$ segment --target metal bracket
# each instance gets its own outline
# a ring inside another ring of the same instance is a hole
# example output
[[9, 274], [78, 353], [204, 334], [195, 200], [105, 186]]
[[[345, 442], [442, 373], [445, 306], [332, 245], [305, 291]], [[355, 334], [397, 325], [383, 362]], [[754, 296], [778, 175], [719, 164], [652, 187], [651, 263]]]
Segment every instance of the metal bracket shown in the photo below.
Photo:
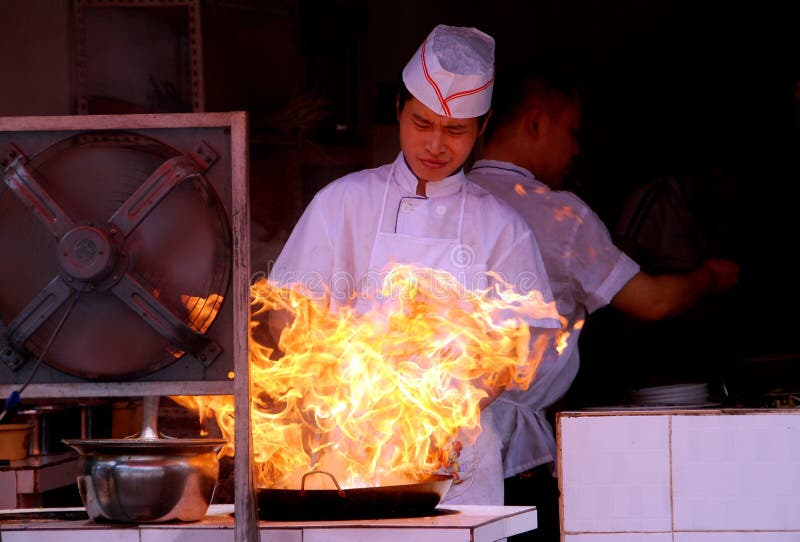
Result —
[[24, 354], [21, 352], [8, 341], [7, 327], [0, 318], [0, 360], [13, 371], [18, 370], [27, 360]]
[[139, 315], [154, 329], [174, 346], [188, 351], [207, 366], [211, 364], [221, 352], [222, 348], [206, 336], [195, 331], [189, 327], [140, 284], [130, 274], [126, 273], [119, 282], [110, 289], [115, 295]]
[[203, 172], [207, 171], [218, 159], [219, 157], [218, 153], [209, 145], [204, 141], [199, 142], [193, 150], [188, 153], [188, 156], [194, 160], [202, 169]]

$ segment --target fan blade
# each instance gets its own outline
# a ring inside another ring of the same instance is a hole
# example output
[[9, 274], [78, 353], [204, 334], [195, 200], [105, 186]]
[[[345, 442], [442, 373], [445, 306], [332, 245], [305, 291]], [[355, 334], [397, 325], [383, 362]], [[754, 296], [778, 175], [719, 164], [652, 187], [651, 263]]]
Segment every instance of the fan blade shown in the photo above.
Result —
[[63, 280], [60, 276], [56, 276], [20, 313], [8, 326], [8, 332], [9, 342], [16, 347], [21, 347], [52, 314], [69, 298], [73, 291]]
[[143, 220], [176, 185], [191, 177], [202, 173], [198, 163], [186, 156], [176, 156], [163, 163], [110, 218], [109, 223], [115, 226], [127, 237], [132, 230]]
[[12, 150], [10, 154], [16, 158], [8, 167], [4, 176], [4, 182], [35, 215], [54, 236], [59, 239], [74, 226], [74, 222], [52, 197], [48, 193], [36, 179], [32, 173], [25, 165], [27, 159], [24, 154], [11, 144]]
[[174, 346], [188, 351], [207, 365], [211, 363], [221, 351], [221, 347], [204, 335], [198, 333], [190, 328], [159, 301], [130, 274], [126, 273], [117, 284], [111, 288], [111, 292], [138, 314], [154, 329]]

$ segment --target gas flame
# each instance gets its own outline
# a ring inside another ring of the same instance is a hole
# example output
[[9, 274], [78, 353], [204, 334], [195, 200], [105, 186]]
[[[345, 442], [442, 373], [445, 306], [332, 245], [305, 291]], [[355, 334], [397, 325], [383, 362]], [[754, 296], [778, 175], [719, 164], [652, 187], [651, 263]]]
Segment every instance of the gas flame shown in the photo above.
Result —
[[[263, 279], [251, 286], [250, 372], [251, 376], [251, 422], [258, 487], [300, 487], [300, 477], [313, 469], [333, 472], [342, 487], [364, 487], [421, 480], [443, 466], [449, 441], [462, 429], [478, 429], [481, 404], [503, 388], [527, 388], [546, 349], [555, 347], [563, 334], [556, 330], [538, 330], [532, 342], [526, 319], [554, 316], [554, 303], [546, 303], [537, 291], [520, 296], [509, 285], [482, 291], [466, 291], [449, 273], [410, 266], [396, 266], [387, 274], [379, 300], [373, 298], [370, 309], [358, 311], [347, 305], [331, 312], [327, 297], [307, 297], [297, 288], [283, 288]], [[180, 403], [198, 410], [201, 416], [214, 415], [229, 443], [233, 443], [233, 397], [174, 397]], [[289, 315], [276, 346], [265, 339], [269, 313]]]

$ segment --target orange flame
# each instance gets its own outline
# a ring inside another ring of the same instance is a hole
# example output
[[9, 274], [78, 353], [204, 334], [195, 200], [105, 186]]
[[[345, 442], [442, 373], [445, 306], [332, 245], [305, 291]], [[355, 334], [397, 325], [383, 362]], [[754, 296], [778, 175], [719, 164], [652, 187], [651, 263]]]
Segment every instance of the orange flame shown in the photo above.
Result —
[[[461, 429], [479, 429], [480, 403], [504, 387], [528, 388], [545, 349], [555, 346], [559, 331], [537, 334], [532, 346], [526, 318], [539, 318], [554, 314], [554, 303], [545, 303], [537, 291], [521, 296], [506, 286], [478, 292], [465, 290], [449, 273], [399, 265], [388, 272], [379, 301], [363, 314], [348, 306], [329, 312], [327, 299], [310, 299], [292, 288], [281, 288], [263, 279], [251, 287], [252, 310], [250, 352], [251, 390], [251, 422], [258, 487], [298, 487], [303, 473], [316, 469], [332, 472], [343, 487], [363, 487], [420, 480], [441, 467], [449, 440]], [[233, 399], [229, 396], [222, 399], [215, 397], [174, 398], [180, 403], [198, 410], [202, 416], [214, 413], [226, 438], [232, 443]], [[269, 314], [280, 310], [290, 316], [276, 348], [263, 339]]]
[[190, 326], [196, 331], [200, 333], [205, 333], [215, 319], [223, 300], [223, 297], [213, 292], [208, 298], [180, 294], [181, 301], [185, 307], [189, 310], [188, 321]]

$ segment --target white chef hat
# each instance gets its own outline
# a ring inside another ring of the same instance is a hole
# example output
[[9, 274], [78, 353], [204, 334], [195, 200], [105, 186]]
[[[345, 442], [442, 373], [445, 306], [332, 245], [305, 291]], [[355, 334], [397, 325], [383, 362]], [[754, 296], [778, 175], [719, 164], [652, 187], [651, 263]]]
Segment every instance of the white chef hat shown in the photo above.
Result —
[[410, 93], [437, 114], [457, 118], [469, 118], [481, 116], [489, 111], [494, 79], [494, 38], [474, 28], [438, 25], [432, 31], [402, 71], [403, 82]]

